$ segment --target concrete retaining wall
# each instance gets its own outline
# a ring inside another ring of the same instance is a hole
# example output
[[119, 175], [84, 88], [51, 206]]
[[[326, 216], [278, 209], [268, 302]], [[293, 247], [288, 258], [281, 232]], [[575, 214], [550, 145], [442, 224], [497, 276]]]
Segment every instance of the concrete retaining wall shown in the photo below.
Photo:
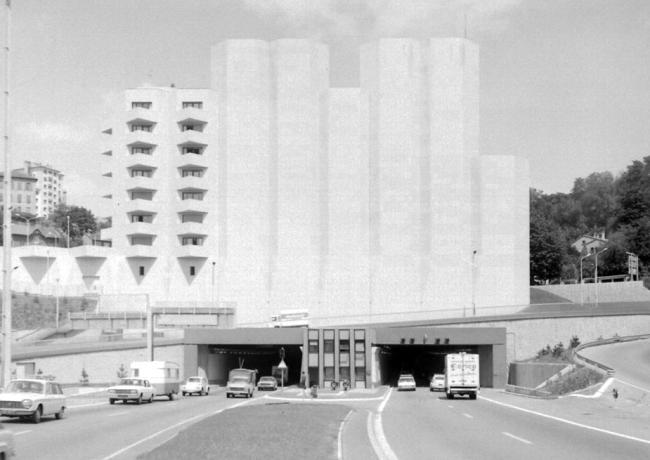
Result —
[[526, 362], [524, 363], [509, 363], [508, 384], [529, 388], [535, 388], [566, 367], [567, 364], [527, 362]]

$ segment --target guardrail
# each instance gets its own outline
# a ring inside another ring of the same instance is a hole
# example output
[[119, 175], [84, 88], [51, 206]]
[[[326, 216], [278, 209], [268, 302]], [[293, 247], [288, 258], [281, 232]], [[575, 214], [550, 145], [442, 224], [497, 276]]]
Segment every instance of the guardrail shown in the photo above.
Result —
[[572, 360], [578, 364], [582, 364], [593, 368], [610, 376], [614, 375], [616, 371], [614, 369], [583, 356], [579, 354], [580, 350], [591, 347], [622, 342], [641, 340], [650, 338], [650, 334], [643, 334], [641, 335], [625, 336], [623, 337], [616, 335], [610, 338], [605, 339], [601, 339], [583, 344], [580, 345], [573, 350], [572, 355]]
[[507, 392], [524, 395], [526, 396], [544, 399], [557, 399], [559, 395], [554, 395], [547, 391], [530, 388], [518, 386], [510, 384], [506, 384], [505, 388]]

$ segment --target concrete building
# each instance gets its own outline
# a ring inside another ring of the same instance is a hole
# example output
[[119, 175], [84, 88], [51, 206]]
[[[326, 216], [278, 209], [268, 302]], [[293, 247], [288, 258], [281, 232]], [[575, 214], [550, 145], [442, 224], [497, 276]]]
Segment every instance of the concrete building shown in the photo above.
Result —
[[61, 254], [49, 269], [61, 272], [50, 279], [69, 279], [71, 284], [101, 295], [106, 307], [115, 298], [115, 308], [144, 309], [144, 297], [155, 307], [226, 307], [234, 311], [236, 326], [269, 326], [270, 318], [287, 310], [307, 312], [310, 326], [334, 326], [492, 313], [497, 306], [512, 310], [528, 302], [528, 172], [523, 159], [481, 156], [478, 151], [478, 48], [466, 39], [383, 39], [362, 47], [360, 88], [330, 88], [328, 47], [307, 39], [267, 41], [229, 39], [211, 49], [211, 89], [141, 88], [127, 90], [115, 108], [104, 152], [113, 210], [113, 227], [101, 237], [112, 239], [113, 248], [76, 249], [78, 253]]
[[[37, 210], [36, 201], [37, 178], [18, 169], [11, 172], [11, 208], [13, 213], [17, 213], [36, 214]], [[4, 186], [0, 192], [0, 204], [4, 207]], [[0, 172], [0, 179], [4, 181], [4, 173]]]
[[60, 205], [66, 203], [66, 192], [63, 187], [63, 181], [64, 175], [59, 171], [50, 166], [35, 162], [25, 161], [24, 166], [21, 170], [27, 175], [35, 177], [37, 181], [35, 189], [35, 201], [36, 209], [34, 213], [39, 217], [46, 217]]

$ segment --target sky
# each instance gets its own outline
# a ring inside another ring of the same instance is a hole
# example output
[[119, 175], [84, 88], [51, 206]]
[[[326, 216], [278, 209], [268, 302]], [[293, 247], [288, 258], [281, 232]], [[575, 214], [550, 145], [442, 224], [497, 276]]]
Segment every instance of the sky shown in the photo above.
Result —
[[209, 47], [228, 38], [315, 38], [330, 46], [332, 87], [359, 86], [359, 45], [380, 37], [437, 37], [466, 36], [480, 46], [480, 153], [513, 155], [529, 159], [531, 186], [546, 193], [569, 192], [576, 178], [607, 170], [618, 176], [629, 164], [650, 154], [650, 3], [646, 0], [53, 0], [11, 0], [9, 90], [9, 137], [12, 168], [21, 167], [25, 159], [48, 164], [64, 173], [69, 205], [85, 206], [100, 218], [111, 213], [109, 200], [100, 197], [108, 192], [108, 179], [101, 176], [109, 169], [102, 160], [103, 142], [101, 131], [108, 127], [108, 101], [125, 89], [146, 85], [206, 89], [209, 84]]

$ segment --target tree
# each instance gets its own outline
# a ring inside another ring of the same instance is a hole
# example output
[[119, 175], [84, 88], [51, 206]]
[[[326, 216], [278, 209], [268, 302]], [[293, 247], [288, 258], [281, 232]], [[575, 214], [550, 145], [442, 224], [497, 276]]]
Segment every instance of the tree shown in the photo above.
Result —
[[531, 205], [530, 222], [530, 284], [537, 284], [535, 280], [547, 280], [560, 278], [564, 248], [564, 244], [557, 226], [543, 215], [537, 207]]
[[[49, 216], [49, 220], [53, 222], [55, 226], [63, 232], [67, 234], [69, 228], [70, 246], [77, 246], [81, 244], [83, 236], [87, 233], [94, 233], [97, 231], [96, 220], [92, 212], [83, 207], [75, 206], [69, 206], [62, 204]], [[69, 227], [68, 225], [68, 216], [69, 218]]]

